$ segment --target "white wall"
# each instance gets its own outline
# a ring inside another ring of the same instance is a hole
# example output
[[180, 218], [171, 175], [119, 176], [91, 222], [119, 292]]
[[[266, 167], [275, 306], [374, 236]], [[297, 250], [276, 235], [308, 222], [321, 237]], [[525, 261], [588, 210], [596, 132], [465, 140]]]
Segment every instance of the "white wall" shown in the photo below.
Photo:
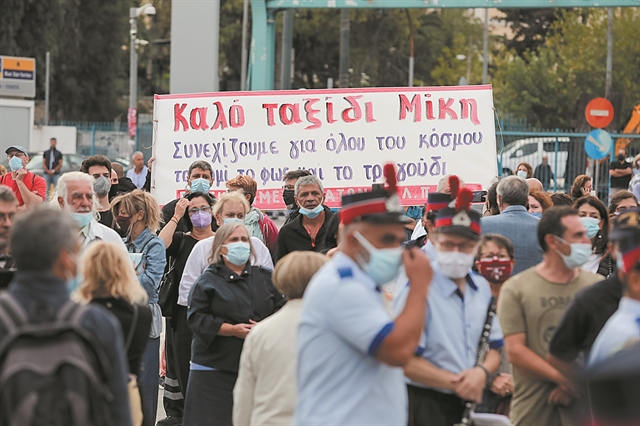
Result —
[[66, 126], [35, 126], [33, 129], [29, 150], [33, 152], [46, 151], [50, 146], [50, 138], [57, 138], [57, 149], [63, 153], [76, 153], [76, 145], [77, 131], [76, 127]]
[[31, 138], [32, 129], [34, 120], [34, 101], [5, 98], [0, 98], [0, 158], [4, 158], [4, 151], [10, 146], [15, 145], [19, 145], [27, 147]]

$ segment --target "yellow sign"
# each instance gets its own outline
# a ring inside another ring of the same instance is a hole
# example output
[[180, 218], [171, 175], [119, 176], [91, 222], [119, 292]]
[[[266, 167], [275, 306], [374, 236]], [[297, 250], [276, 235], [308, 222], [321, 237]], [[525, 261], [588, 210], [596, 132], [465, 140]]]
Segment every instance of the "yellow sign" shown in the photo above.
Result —
[[2, 70], [8, 70], [33, 72], [35, 69], [35, 59], [27, 58], [10, 58], [6, 57], [2, 59]]

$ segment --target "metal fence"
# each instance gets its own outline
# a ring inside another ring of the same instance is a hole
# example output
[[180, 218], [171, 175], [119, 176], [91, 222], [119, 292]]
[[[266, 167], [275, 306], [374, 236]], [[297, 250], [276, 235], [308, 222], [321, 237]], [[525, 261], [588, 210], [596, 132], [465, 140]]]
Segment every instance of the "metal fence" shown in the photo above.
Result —
[[76, 153], [87, 156], [101, 154], [106, 156], [113, 160], [120, 160], [125, 163], [129, 161], [134, 151], [142, 151], [146, 160], [151, 157], [151, 146], [153, 130], [151, 122], [138, 123], [136, 137], [134, 141], [129, 140], [127, 123], [117, 122], [84, 122], [63, 121], [51, 123], [51, 125], [70, 126], [76, 127], [77, 131], [77, 140]]
[[[498, 169], [501, 176], [515, 174], [520, 163], [525, 162], [531, 165], [535, 176], [542, 181], [547, 190], [557, 192], [569, 192], [574, 179], [579, 175], [586, 174], [592, 177], [593, 185], [601, 199], [606, 199], [609, 191], [609, 162], [615, 159], [615, 142], [612, 146], [610, 158], [599, 161], [590, 160], [584, 149], [584, 142], [589, 132], [558, 129], [541, 130], [532, 128], [525, 120], [503, 119], [496, 126], [497, 153]], [[76, 122], [68, 121], [51, 124], [77, 127], [77, 153], [88, 156], [102, 153], [113, 160], [128, 161], [134, 151], [142, 151], [146, 161], [151, 155], [153, 132], [152, 121], [138, 122], [136, 140], [132, 143], [128, 138], [127, 123], [113, 122]], [[611, 133], [614, 141], [620, 138], [629, 138], [628, 155], [632, 157], [640, 153], [640, 135], [632, 135]], [[546, 156], [546, 167], [543, 160]]]
[[601, 199], [607, 199], [609, 188], [609, 163], [615, 160], [616, 152], [616, 141], [620, 138], [628, 138], [630, 142], [627, 148], [628, 157], [632, 158], [640, 152], [640, 135], [635, 135], [611, 133], [613, 141], [609, 157], [603, 160], [595, 161], [588, 158], [584, 148], [584, 143], [589, 131], [573, 131], [557, 129], [549, 130], [533, 130], [529, 128], [525, 130], [514, 130], [512, 126], [497, 126], [496, 135], [498, 150], [498, 169], [501, 176], [515, 174], [520, 163], [525, 162], [532, 166], [535, 177], [542, 181], [547, 190], [557, 192], [569, 192], [573, 182], [578, 175], [585, 174], [591, 176], [594, 188]]

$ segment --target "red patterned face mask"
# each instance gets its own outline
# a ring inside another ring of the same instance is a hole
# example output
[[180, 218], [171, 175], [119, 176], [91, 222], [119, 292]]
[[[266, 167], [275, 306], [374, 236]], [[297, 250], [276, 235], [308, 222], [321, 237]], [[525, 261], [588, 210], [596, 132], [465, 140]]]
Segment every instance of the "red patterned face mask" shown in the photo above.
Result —
[[503, 260], [496, 258], [490, 259], [481, 259], [478, 263], [478, 271], [488, 281], [492, 283], [502, 283], [511, 277], [512, 269], [512, 265], [511, 260]]

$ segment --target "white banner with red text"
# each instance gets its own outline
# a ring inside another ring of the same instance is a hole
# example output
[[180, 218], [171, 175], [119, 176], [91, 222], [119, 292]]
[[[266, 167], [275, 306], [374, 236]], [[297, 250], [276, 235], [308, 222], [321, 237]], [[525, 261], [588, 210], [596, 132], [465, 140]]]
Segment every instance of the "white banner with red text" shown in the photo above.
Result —
[[285, 172], [295, 169], [306, 169], [318, 177], [324, 185], [327, 207], [340, 207], [341, 195], [370, 190], [373, 184], [384, 184], [382, 170], [385, 163], [396, 162], [400, 198], [403, 205], [423, 205], [428, 193], [435, 191], [438, 180], [448, 174], [457, 174], [474, 190], [487, 188], [497, 174], [496, 147], [492, 90], [490, 85], [457, 87], [375, 88], [339, 90], [300, 90], [257, 92], [227, 92], [154, 96], [154, 128], [152, 192], [161, 205], [181, 196], [187, 187], [187, 172], [191, 163], [198, 160], [208, 161], [213, 167], [212, 195], [226, 190], [225, 182], [239, 174], [251, 176], [259, 185], [254, 206], [267, 210], [285, 209], [281, 194]]

